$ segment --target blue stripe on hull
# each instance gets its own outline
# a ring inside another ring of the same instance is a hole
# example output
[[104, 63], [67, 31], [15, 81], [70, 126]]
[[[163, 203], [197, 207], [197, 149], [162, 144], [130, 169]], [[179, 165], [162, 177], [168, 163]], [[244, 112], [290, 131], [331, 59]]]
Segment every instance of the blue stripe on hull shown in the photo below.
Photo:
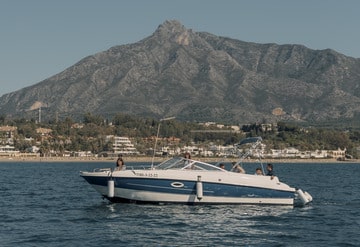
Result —
[[[183, 181], [179, 180], [157, 179], [134, 178], [113, 178], [115, 184], [115, 188], [121, 188], [133, 190], [161, 193], [167, 193], [183, 195], [192, 195], [196, 194], [196, 181]], [[239, 186], [217, 183], [202, 182], [203, 186], [203, 196], [222, 197], [232, 197], [255, 198], [294, 198], [295, 196], [294, 192], [288, 191], [283, 191], [263, 188], [244, 186]], [[84, 177], [85, 180], [92, 185], [107, 186], [108, 177]], [[180, 188], [170, 186], [174, 181], [183, 183], [185, 185]], [[115, 198], [108, 200], [117, 200]]]
[[105, 196], [102, 198], [105, 198], [111, 202], [114, 203], [124, 203], [143, 204], [147, 204], [162, 205], [171, 204], [192, 205], [210, 205], [208, 204], [215, 205], [224, 205], [222, 204], [231, 205], [237, 205], [241, 204], [248, 205], [261, 205], [265, 206], [270, 205], [280, 205], [286, 206], [293, 205], [293, 201], [292, 203], [287, 202], [285, 203], [281, 203], [275, 202], [277, 203], [271, 202], [273, 203], [259, 202], [232, 202], [230, 203], [226, 202], [226, 203], [219, 201], [215, 202], [215, 201], [208, 202], [198, 201], [152, 201], [136, 200], [119, 197], [115, 197], [111, 198]]

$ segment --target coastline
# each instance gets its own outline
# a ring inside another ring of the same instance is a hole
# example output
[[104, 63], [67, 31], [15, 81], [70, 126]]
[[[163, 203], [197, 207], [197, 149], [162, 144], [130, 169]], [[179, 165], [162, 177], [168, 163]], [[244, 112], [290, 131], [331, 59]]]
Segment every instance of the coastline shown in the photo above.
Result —
[[[107, 162], [111, 163], [116, 161], [116, 158], [110, 157], [104, 157], [100, 158], [94, 157], [0, 157], [0, 163], [3, 162]], [[341, 161], [334, 159], [262, 159], [261, 162], [263, 163], [335, 163], [339, 164], [356, 163], [360, 163], [360, 160], [356, 159]], [[151, 162], [158, 163], [163, 161], [167, 159], [167, 157], [156, 157], [154, 158], [150, 156], [125, 156], [124, 159], [125, 162]], [[196, 157], [194, 159], [206, 162], [222, 162], [227, 163], [239, 161], [234, 158], [223, 159], [216, 157], [204, 157], [200, 158]], [[246, 163], [259, 163], [260, 161], [257, 159], [248, 159], [243, 162]]]

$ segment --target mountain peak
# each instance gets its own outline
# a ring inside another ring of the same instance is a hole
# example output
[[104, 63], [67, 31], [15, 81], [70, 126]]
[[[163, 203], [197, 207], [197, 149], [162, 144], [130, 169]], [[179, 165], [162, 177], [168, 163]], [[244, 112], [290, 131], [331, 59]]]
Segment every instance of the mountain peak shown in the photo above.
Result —
[[186, 29], [179, 21], [175, 20], [166, 20], [163, 24], [159, 25], [158, 29], [156, 30], [163, 32], [168, 32], [175, 33], [182, 32], [186, 31]]
[[165, 22], [158, 27], [154, 34], [160, 39], [163, 40], [170, 40], [182, 45], [189, 45], [190, 36], [191, 30], [186, 29], [179, 21], [175, 20], [166, 20]]

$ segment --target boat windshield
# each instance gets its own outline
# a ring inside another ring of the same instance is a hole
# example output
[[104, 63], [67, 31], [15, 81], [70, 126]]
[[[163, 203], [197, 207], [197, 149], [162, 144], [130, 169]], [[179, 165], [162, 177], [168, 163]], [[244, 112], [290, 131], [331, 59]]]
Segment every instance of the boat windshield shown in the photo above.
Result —
[[171, 169], [180, 170], [186, 169], [197, 170], [203, 170], [222, 171], [226, 171], [214, 165], [207, 163], [184, 158], [180, 157], [175, 157], [165, 161], [154, 167], [154, 169], [161, 170], [167, 170]]

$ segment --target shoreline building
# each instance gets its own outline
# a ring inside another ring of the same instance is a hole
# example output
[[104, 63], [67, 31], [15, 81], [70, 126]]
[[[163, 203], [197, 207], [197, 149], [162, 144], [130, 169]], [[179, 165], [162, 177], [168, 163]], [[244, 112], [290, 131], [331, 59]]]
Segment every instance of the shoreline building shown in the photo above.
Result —
[[133, 155], [138, 155], [139, 153], [138, 151], [131, 142], [129, 138], [127, 137], [122, 137], [116, 136], [110, 135], [112, 136], [107, 136], [107, 140], [112, 142], [113, 143], [112, 146], [114, 154]]

